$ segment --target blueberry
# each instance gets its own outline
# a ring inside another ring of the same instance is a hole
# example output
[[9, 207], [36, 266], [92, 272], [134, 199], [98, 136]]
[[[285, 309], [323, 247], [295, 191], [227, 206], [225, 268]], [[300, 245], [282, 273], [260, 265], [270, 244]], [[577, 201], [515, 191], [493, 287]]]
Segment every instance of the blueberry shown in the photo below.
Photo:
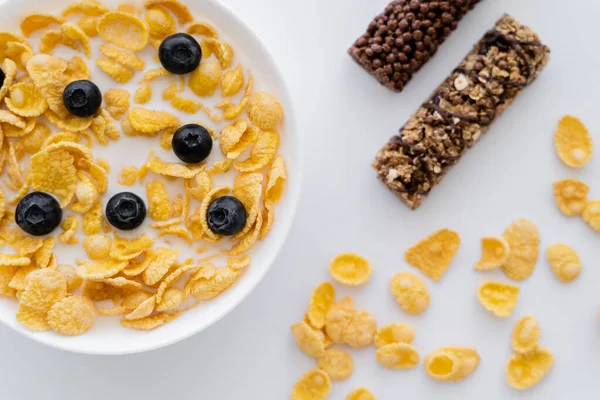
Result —
[[93, 82], [86, 80], [79, 80], [71, 83], [66, 87], [63, 93], [63, 102], [68, 111], [72, 114], [79, 117], [88, 117], [94, 115], [100, 107], [102, 103], [102, 94], [98, 87]]
[[216, 234], [228, 236], [234, 235], [242, 230], [246, 223], [247, 217], [247, 212], [241, 201], [234, 197], [230, 196], [224, 196], [216, 199], [210, 204], [207, 213], [207, 219], [209, 228]]
[[32, 192], [23, 197], [16, 207], [15, 217], [15, 221], [20, 228], [27, 233], [36, 236], [42, 236], [50, 233], [61, 224], [62, 217], [62, 210], [58, 201], [52, 195], [42, 192]]
[[158, 53], [159, 59], [163, 67], [171, 73], [181, 75], [189, 73], [195, 70], [199, 65], [202, 58], [202, 50], [196, 39], [189, 35], [184, 33], [176, 33], [164, 39], [160, 45]]
[[198, 163], [203, 161], [209, 156], [212, 149], [213, 143], [212, 137], [208, 130], [202, 126], [197, 124], [188, 124], [179, 128], [174, 135], [172, 141], [172, 147], [174, 152], [179, 159], [186, 163]]
[[143, 222], [146, 216], [146, 207], [143, 200], [135, 194], [130, 192], [121, 192], [112, 197], [107, 204], [105, 213], [107, 218], [111, 225], [121, 230], [133, 230], [140, 226]]

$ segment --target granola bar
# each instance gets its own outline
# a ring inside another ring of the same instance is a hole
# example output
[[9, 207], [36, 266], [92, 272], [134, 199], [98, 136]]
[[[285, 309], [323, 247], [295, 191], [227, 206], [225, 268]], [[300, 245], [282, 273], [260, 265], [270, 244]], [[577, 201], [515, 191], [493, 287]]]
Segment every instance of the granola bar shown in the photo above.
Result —
[[400, 134], [391, 138], [385, 147], [380, 150], [373, 165], [381, 181], [412, 209], [417, 209], [433, 187], [437, 186], [450, 168], [457, 163], [463, 154], [476, 143], [501, 113], [512, 103], [519, 93], [537, 77], [549, 60], [550, 50], [540, 42], [538, 36], [530, 29], [505, 14], [496, 24], [475, 46], [460, 64], [400, 130]]
[[368, 27], [367, 31], [359, 38], [349, 50], [351, 57], [384, 86], [399, 93], [412, 77], [435, 53], [439, 47], [457, 26], [459, 22], [480, 0], [459, 0], [447, 1], [425, 0], [397, 0], [390, 3], [386, 8], [383, 13], [375, 17]]

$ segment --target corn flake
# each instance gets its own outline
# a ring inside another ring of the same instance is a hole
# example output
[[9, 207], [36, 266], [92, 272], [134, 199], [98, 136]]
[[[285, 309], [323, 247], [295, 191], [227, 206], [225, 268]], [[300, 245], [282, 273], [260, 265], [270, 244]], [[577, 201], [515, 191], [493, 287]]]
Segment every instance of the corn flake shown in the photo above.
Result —
[[407, 262], [418, 269], [434, 281], [439, 281], [449, 267], [457, 252], [460, 246], [460, 238], [457, 232], [447, 229], [443, 229], [434, 233], [428, 237], [418, 242], [417, 244], [406, 251], [405, 256]]
[[520, 289], [516, 286], [494, 281], [489, 281], [484, 283], [479, 287], [478, 294], [478, 298], [480, 303], [483, 307], [497, 316], [502, 317], [509, 317], [517, 304]]
[[115, 61], [119, 63], [123, 66], [130, 69], [139, 71], [143, 70], [145, 65], [145, 61], [134, 53], [130, 51], [121, 49], [107, 44], [102, 44], [99, 48], [103, 56], [111, 60]]
[[580, 180], [574, 179], [563, 179], [565, 180], [558, 181], [553, 184], [553, 188], [555, 201], [558, 207], [563, 214], [567, 216], [573, 216], [581, 214], [585, 206], [589, 190], [589, 186]]
[[98, 36], [98, 32], [97, 27], [98, 23], [98, 19], [93, 17], [84, 17], [77, 22], [78, 26], [86, 33], [86, 35], [92, 38]]
[[50, 329], [48, 323], [47, 316], [48, 312], [43, 310], [36, 309], [20, 304], [17, 311], [16, 316], [16, 320], [23, 325], [30, 329], [34, 331], [46, 331]]
[[376, 353], [376, 359], [380, 365], [386, 368], [395, 369], [411, 369], [418, 365], [420, 359], [420, 355], [415, 347], [409, 344], [403, 343], [392, 343], [379, 348]]
[[375, 317], [370, 313], [364, 310], [359, 310], [353, 314], [349, 324], [343, 334], [344, 342], [349, 345], [356, 348], [362, 348], [371, 345], [377, 330]]
[[510, 250], [508, 243], [503, 237], [483, 237], [481, 241], [482, 254], [480, 260], [476, 263], [474, 268], [477, 270], [486, 271], [492, 270], [500, 267], [505, 263], [508, 258]]
[[101, 233], [101, 224], [103, 216], [102, 203], [100, 198], [96, 203], [89, 211], [85, 213], [82, 219], [82, 229], [85, 235], [92, 235]]
[[115, 276], [124, 269], [126, 268], [128, 263], [116, 260], [106, 260], [104, 261], [89, 262], [82, 265], [77, 268], [78, 275], [84, 279], [93, 280], [101, 280]]
[[301, 350], [310, 357], [317, 358], [323, 356], [325, 353], [325, 347], [323, 342], [320, 337], [316, 332], [316, 330], [303, 321], [295, 323], [291, 327], [292, 335], [296, 343]]
[[294, 384], [291, 395], [291, 400], [323, 400], [327, 398], [331, 390], [331, 380], [325, 371], [319, 369], [315, 369], [307, 372]]
[[222, 73], [221, 65], [217, 62], [213, 60], [209, 60], [200, 64], [200, 66], [190, 74], [189, 85], [190, 89], [198, 96], [211, 96], [220, 84]]
[[241, 172], [250, 172], [257, 171], [272, 163], [276, 155], [280, 140], [279, 135], [276, 131], [264, 131], [259, 137], [257, 141], [253, 144], [249, 158], [244, 161], [234, 163], [234, 167]]
[[91, 45], [89, 39], [87, 35], [80, 26], [74, 23], [66, 22], [61, 26], [61, 30], [64, 36], [69, 39], [79, 44], [77, 46], [81, 46], [85, 55], [89, 58], [91, 58]]
[[586, 127], [578, 118], [568, 115], [560, 120], [555, 133], [554, 140], [556, 151], [559, 157], [563, 163], [570, 167], [577, 168], [581, 168], [589, 162], [593, 152], [592, 139]]
[[70, 81], [80, 80], [85, 79], [91, 79], [91, 72], [88, 66], [86, 61], [82, 58], [78, 56], [73, 56], [68, 62], [66, 73], [68, 76]]
[[503, 235], [509, 246], [510, 250], [508, 258], [502, 267], [507, 276], [514, 280], [521, 281], [526, 279], [532, 274], [538, 259], [540, 239], [537, 227], [531, 222], [523, 218], [512, 223], [505, 231]]
[[96, 17], [101, 16], [111, 11], [99, 2], [95, 1], [81, 1], [79, 2], [72, 3], [63, 10], [62, 15], [63, 17], [67, 17], [74, 14], [82, 14], [88, 16]]
[[119, 120], [126, 114], [129, 109], [130, 105], [129, 98], [130, 94], [127, 90], [123, 89], [115, 89], [113, 88], [104, 93], [104, 100], [106, 104], [106, 109], [114, 119]]
[[151, 100], [152, 96], [152, 89], [150, 85], [148, 84], [141, 84], [143, 85], [139, 87], [134, 94], [134, 102], [138, 104], [145, 104]]
[[96, 65], [104, 72], [111, 77], [117, 82], [122, 84], [130, 81], [133, 77], [135, 72], [132, 69], [128, 68], [113, 60], [105, 58], [98, 58], [96, 61]]
[[190, 288], [192, 296], [201, 301], [207, 301], [216, 297], [224, 292], [235, 283], [240, 274], [240, 271], [236, 271], [228, 267], [224, 267], [215, 269], [215, 274], [207, 278], [202, 275], [204, 274], [198, 274], [199, 278], [195, 279], [196, 275], [189, 279], [192, 283]]
[[525, 390], [539, 383], [552, 369], [554, 365], [554, 356], [548, 349], [541, 347], [536, 347], [536, 349], [526, 354], [513, 354], [509, 360], [506, 369], [506, 378], [509, 385], [515, 389], [520, 390]]
[[335, 290], [332, 284], [328, 282], [323, 282], [314, 289], [312, 294], [306, 314], [308, 321], [313, 328], [321, 329], [325, 326], [327, 314], [329, 310], [335, 303]]
[[403, 323], [395, 322], [379, 328], [374, 338], [374, 343], [377, 348], [380, 348], [386, 345], [394, 343], [402, 343], [411, 344], [415, 336], [415, 332], [411, 325]]
[[243, 88], [244, 84], [244, 77], [242, 67], [239, 63], [236, 68], [232, 70], [226, 71], [223, 75], [220, 82], [221, 92], [223, 97], [227, 97], [236, 95]]
[[137, 107], [131, 109], [128, 114], [128, 118], [133, 128], [138, 131], [145, 133], [156, 133], [167, 128], [180, 125], [177, 117], [170, 113], [162, 111], [154, 111]]
[[87, 332], [92, 328], [95, 321], [96, 315], [95, 309], [93, 303], [87, 298], [79, 296], [70, 296], [64, 298], [53, 305], [48, 312], [48, 323], [51, 329], [62, 335], [72, 336], [76, 335], [80, 335]]
[[568, 245], [559, 243], [549, 246], [546, 252], [546, 255], [554, 275], [562, 282], [570, 282], [576, 279], [581, 272], [582, 267], [582, 263], [576, 251]]
[[346, 400], [377, 400], [376, 398], [368, 389], [364, 388], [359, 388], [354, 390], [347, 395]]
[[535, 350], [539, 341], [541, 330], [539, 323], [533, 316], [526, 316], [517, 321], [513, 330], [511, 338], [511, 346], [514, 351], [518, 353], [525, 354], [529, 353]]
[[148, 213], [151, 218], [156, 221], [165, 221], [169, 219], [172, 213], [172, 209], [165, 186], [162, 182], [156, 180], [146, 184], [148, 203]]
[[249, 75], [247, 87], [243, 97], [239, 105], [232, 104], [230, 100], [225, 100], [214, 107], [223, 109], [223, 117], [227, 120], [233, 120], [238, 117], [244, 110], [248, 104], [253, 87], [253, 79], [252, 75]]
[[136, 16], [130, 14], [118, 12], [109, 12], [102, 17], [98, 22], [97, 29], [100, 36], [106, 41], [113, 44], [128, 50], [135, 51], [141, 50], [148, 44], [149, 34], [148, 26]]
[[97, 234], [88, 236], [84, 241], [83, 246], [87, 255], [91, 260], [101, 260], [109, 257], [112, 245], [112, 239], [107, 236]]
[[156, 257], [149, 264], [142, 274], [143, 281], [148, 285], [153, 285], [157, 283], [165, 276], [176, 261], [179, 251], [161, 247], [155, 250]]
[[[53, 237], [49, 237], [43, 240], [43, 245], [35, 253], [35, 261], [36, 265], [40, 268], [44, 268], [48, 267], [51, 259], [56, 242]], [[0, 258], [0, 266], [5, 264], [2, 259], [6, 256], [2, 255]], [[29, 263], [25, 264], [29, 266]], [[13, 263], [8, 265], [14, 265]]]
[[40, 90], [32, 83], [19, 83], [11, 86], [8, 97], [5, 98], [5, 102], [10, 111], [15, 114], [22, 117], [35, 117], [43, 114], [48, 109], [48, 105]]
[[31, 13], [24, 17], [21, 21], [20, 27], [22, 32], [24, 36], [28, 38], [35, 32], [39, 30], [44, 29], [54, 24], [60, 25], [66, 21], [62, 18], [50, 14], [38, 13]]
[[14, 297], [15, 293], [15, 290], [9, 286], [11, 281], [15, 275], [20, 269], [20, 267], [2, 266], [0, 269], [0, 296]]
[[29, 266], [31, 262], [30, 258], [25, 256], [9, 254], [0, 253], [0, 268], [11, 267], [22, 267]]
[[349, 286], [359, 286], [366, 283], [369, 279], [372, 273], [372, 266], [367, 260], [356, 254], [352, 253], [343, 253], [338, 255], [330, 262], [329, 271], [334, 280]]
[[325, 371], [332, 380], [345, 380], [353, 373], [354, 367], [353, 359], [347, 352], [336, 349], [329, 349], [324, 352], [324, 354], [317, 359], [317, 367], [322, 370]]
[[17, 73], [17, 66], [15, 62], [7, 58], [2, 63], [2, 71], [4, 72], [5, 76], [4, 82], [0, 88], [0, 101], [5, 98], [5, 97], [13, 83]]
[[479, 365], [480, 357], [475, 348], [458, 346], [443, 347], [434, 351], [425, 357], [424, 363], [424, 367], [427, 373], [434, 379], [440, 381], [459, 381], [464, 379], [471, 375]]
[[71, 201], [75, 194], [77, 183], [76, 169], [73, 164], [74, 158], [68, 151], [44, 151], [37, 153], [31, 157], [32, 187], [36, 190], [53, 194], [58, 198], [62, 207], [65, 207]]
[[582, 217], [589, 226], [596, 231], [600, 231], [600, 200], [596, 200], [594, 201], [587, 201], [584, 208], [582, 212]]
[[213, 39], [218, 39], [218, 34], [213, 26], [207, 23], [203, 22], [195, 22], [188, 26], [186, 32], [191, 35], [195, 35], [206, 36]]
[[248, 115], [251, 122], [263, 130], [272, 130], [276, 128], [278, 124], [280, 124], [283, 119], [283, 108], [275, 96], [267, 92], [257, 92], [252, 97], [248, 106]]
[[344, 334], [348, 327], [356, 311], [353, 305], [351, 298], [347, 297], [332, 305], [326, 315], [325, 329], [328, 336], [332, 341], [332, 342], [341, 344], [344, 343]]
[[177, 24], [174, 18], [163, 8], [157, 6], [148, 10], [145, 15], [145, 20], [148, 25], [150, 37], [161, 40], [177, 32]]
[[67, 284], [67, 289], [69, 292], [73, 291], [77, 289], [81, 286], [82, 282], [82, 278], [77, 274], [76, 270], [73, 266], [64, 264], [57, 265], [57, 271], [62, 275], [65, 280]]
[[410, 314], [415, 315], [423, 313], [428, 308], [430, 301], [430, 294], [423, 280], [413, 273], [407, 272], [402, 272], [395, 275], [392, 279], [390, 285], [391, 291], [397, 302], [404, 311]]
[[63, 298], [67, 295], [67, 288], [66, 281], [58, 271], [50, 268], [35, 270], [26, 277], [26, 285], [20, 297], [20, 304], [41, 311], [48, 311], [55, 303]]

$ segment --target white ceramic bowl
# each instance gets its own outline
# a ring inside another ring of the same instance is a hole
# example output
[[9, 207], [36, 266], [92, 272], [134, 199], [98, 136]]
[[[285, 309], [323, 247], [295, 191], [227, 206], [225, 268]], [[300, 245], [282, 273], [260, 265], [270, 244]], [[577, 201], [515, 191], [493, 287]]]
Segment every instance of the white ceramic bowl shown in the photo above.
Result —
[[[236, 52], [235, 63], [240, 62], [253, 73], [258, 90], [266, 90], [275, 94], [283, 104], [285, 111], [285, 120], [281, 132], [281, 153], [287, 165], [288, 181], [286, 191], [276, 210], [276, 218], [271, 234], [252, 251], [252, 264], [242, 277], [224, 294], [185, 313], [176, 320], [153, 331], [146, 332], [127, 329], [120, 326], [117, 318], [100, 317], [92, 331], [78, 337], [63, 337], [51, 332], [32, 332], [15, 321], [15, 316], [17, 305], [14, 299], [0, 298], [0, 321], [7, 326], [32, 339], [59, 349], [88, 354], [124, 354], [141, 352], [162, 347], [184, 339], [205, 329], [227, 314], [252, 291], [268, 271], [285, 241], [291, 226], [299, 196], [301, 180], [300, 138], [297, 132], [291, 99], [281, 74], [274, 60], [254, 32], [238, 17], [216, 0], [189, 1], [183, 0], [187, 4], [197, 20], [212, 23], [224, 39], [232, 44]], [[104, 195], [105, 201], [114, 194], [125, 189], [116, 184], [119, 170], [126, 165], [141, 165], [146, 158], [149, 150], [158, 147], [158, 142], [137, 144], [136, 139], [125, 137], [103, 149], [98, 149], [98, 144], [93, 148], [94, 154], [106, 158], [111, 164], [111, 179], [108, 192]], [[19, 23], [22, 16], [35, 11], [52, 13], [58, 16], [63, 8], [75, 0], [54, 0], [50, 3], [37, 0], [0, 0], [0, 22], [3, 30], [19, 33]], [[63, 247], [57, 251], [58, 263], [71, 263], [70, 259], [83, 255], [80, 245]], [[119, 86], [94, 67], [92, 77], [103, 90]], [[184, 122], [208, 121], [204, 115], [192, 116], [180, 114]], [[124, 86], [132, 92], [139, 86], [140, 73], [131, 84]], [[103, 3], [114, 8], [118, 2], [108, 0]], [[154, 99], [160, 99], [160, 89], [155, 89]], [[143, 195], [143, 187], [133, 189]], [[96, 58], [98, 53], [97, 42], [94, 47]], [[131, 2], [141, 4], [142, 0], [135, 0]], [[143, 107], [156, 108], [156, 104]], [[158, 64], [147, 68], [156, 68]], [[186, 258], [183, 252], [181, 258]]]

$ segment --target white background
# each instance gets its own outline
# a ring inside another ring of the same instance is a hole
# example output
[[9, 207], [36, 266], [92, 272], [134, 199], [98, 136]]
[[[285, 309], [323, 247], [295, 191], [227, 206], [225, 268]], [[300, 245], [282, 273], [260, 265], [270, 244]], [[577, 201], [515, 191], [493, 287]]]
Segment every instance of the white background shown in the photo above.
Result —
[[[423, 355], [440, 346], [458, 343], [477, 347], [483, 359], [474, 376], [458, 384], [433, 383], [420, 367], [408, 372], [383, 370], [374, 359], [374, 349], [352, 350], [356, 371], [348, 381], [334, 384], [330, 399], [340, 400], [354, 387], [367, 386], [381, 399], [536, 399], [595, 398], [600, 391], [600, 328], [597, 316], [600, 301], [599, 236], [579, 219], [562, 217], [553, 204], [551, 185], [557, 179], [573, 176], [592, 184], [591, 195], [600, 198], [600, 161], [597, 156], [580, 172], [561, 166], [553, 151], [552, 134], [558, 118], [568, 112], [581, 117], [600, 144], [597, 92], [600, 88], [600, 59], [596, 42], [600, 7], [594, 0], [485, 0], [466, 17], [448, 41], [400, 95], [382, 88], [347, 57], [346, 49], [361, 34], [373, 15], [385, 8], [386, 0], [223, 0], [253, 27], [279, 62], [292, 92], [305, 148], [304, 187], [296, 222], [288, 241], [271, 272], [243, 304], [211, 329], [171, 347], [139, 355], [116, 357], [83, 356], [49, 349], [0, 326], [0, 399], [286, 399], [295, 380], [315, 363], [295, 347], [288, 326], [302, 317], [313, 286], [328, 278], [327, 263], [338, 251], [356, 251], [372, 261], [375, 271], [370, 283], [358, 289], [338, 288], [338, 296], [352, 295], [357, 306], [373, 312], [381, 324], [399, 320], [413, 324], [417, 334], [414, 343]], [[552, 60], [538, 81], [529, 87], [416, 213], [408, 210], [378, 182], [370, 166], [373, 156], [503, 12], [508, 12], [537, 31], [553, 51]], [[542, 253], [533, 276], [521, 285], [522, 293], [514, 315], [505, 321], [484, 312], [476, 299], [476, 286], [485, 279], [507, 280], [501, 273], [480, 274], [471, 270], [479, 255], [479, 237], [499, 234], [514, 218], [528, 217], [540, 227], [543, 248], [562, 240], [578, 249], [585, 268], [578, 281], [568, 285], [556, 282]], [[433, 295], [430, 308], [421, 316], [409, 317], [400, 310], [389, 293], [388, 282], [395, 272], [412, 269], [403, 262], [403, 251], [426, 234], [444, 226], [459, 231], [463, 244], [453, 264], [441, 283], [427, 282]], [[525, 393], [516, 393], [505, 384], [504, 367], [510, 354], [509, 339], [514, 321], [526, 314], [536, 315], [542, 326], [542, 344], [552, 349], [556, 357], [555, 369], [540, 385]]]

